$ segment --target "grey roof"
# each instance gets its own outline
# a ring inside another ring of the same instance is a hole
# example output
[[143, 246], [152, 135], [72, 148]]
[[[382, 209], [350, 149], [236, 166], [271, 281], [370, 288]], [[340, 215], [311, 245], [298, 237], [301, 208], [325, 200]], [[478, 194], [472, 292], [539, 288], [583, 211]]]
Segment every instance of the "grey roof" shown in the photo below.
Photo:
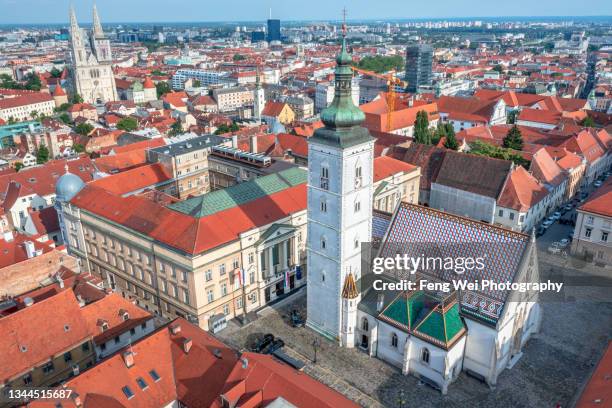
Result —
[[179, 142], [151, 149], [151, 151], [161, 154], [172, 156], [181, 155], [192, 151], [196, 151], [218, 145], [222, 144], [228, 141], [228, 139], [214, 135], [205, 135], [189, 139]]

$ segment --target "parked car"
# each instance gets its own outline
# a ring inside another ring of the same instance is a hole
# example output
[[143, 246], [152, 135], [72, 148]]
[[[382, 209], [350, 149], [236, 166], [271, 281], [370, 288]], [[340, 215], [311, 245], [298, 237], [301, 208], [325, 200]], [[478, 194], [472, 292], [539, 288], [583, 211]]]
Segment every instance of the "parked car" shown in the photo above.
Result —
[[304, 327], [305, 325], [304, 319], [301, 316], [298, 311], [294, 309], [291, 313], [291, 322], [293, 327]]
[[559, 241], [559, 246], [563, 248], [567, 247], [568, 244], [569, 246], [570, 240], [568, 238], [564, 238]]
[[262, 351], [262, 354], [271, 354], [275, 351], [285, 346], [284, 340], [277, 338]]
[[602, 182], [598, 180], [594, 182], [593, 185], [596, 188], [598, 188], [602, 186]]
[[555, 221], [551, 219], [549, 218], [547, 219], [542, 222], [542, 226], [547, 228], [553, 224], [554, 222]]
[[555, 221], [560, 219], [562, 214], [560, 213], [562, 212], [557, 211], [555, 212], [554, 212], [550, 218]]
[[572, 210], [573, 206], [572, 204], [566, 204], [564, 208], [564, 210], [568, 211]]
[[537, 237], [544, 235], [544, 233], [547, 231], [547, 227], [541, 226], [540, 226], [537, 231], [536, 234]]
[[274, 335], [267, 333], [269, 334], [266, 334], [261, 338], [252, 344], [250, 348], [250, 351], [260, 353], [264, 350], [271, 344], [275, 341], [275, 339]]

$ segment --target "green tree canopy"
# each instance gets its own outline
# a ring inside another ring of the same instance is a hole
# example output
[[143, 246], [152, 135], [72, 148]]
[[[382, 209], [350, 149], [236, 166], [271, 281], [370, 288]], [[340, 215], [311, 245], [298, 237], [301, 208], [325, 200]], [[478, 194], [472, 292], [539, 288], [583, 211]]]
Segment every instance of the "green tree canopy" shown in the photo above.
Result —
[[404, 60], [400, 55], [392, 56], [383, 56], [378, 55], [374, 56], [367, 56], [361, 59], [356, 65], [358, 68], [379, 73], [387, 72], [393, 70], [399, 71], [404, 70]]
[[70, 124], [71, 122], [70, 116], [65, 112], [62, 112], [58, 117], [62, 122], [66, 124]]
[[448, 123], [446, 125], [445, 123], [446, 133], [446, 138], [443, 146], [449, 149], [457, 151], [459, 148], [459, 144], [456, 138], [456, 137], [452, 124]]
[[523, 142], [521, 133], [519, 128], [515, 124], [508, 132], [506, 136], [504, 137], [503, 142], [503, 147], [519, 151], [521, 151], [523, 147]]
[[75, 131], [79, 134], [86, 136], [90, 134], [93, 130], [95, 128], [91, 125], [87, 123], [80, 123], [75, 127]]
[[427, 112], [423, 111], [419, 111], [416, 116], [413, 138], [416, 143], [432, 145], [432, 140], [431, 132], [429, 129], [429, 125]]
[[79, 143], [77, 143], [73, 145], [73, 148], [76, 153], [81, 153], [85, 151], [85, 147], [81, 144]]
[[59, 78], [61, 76], [62, 72], [62, 71], [55, 67], [50, 71], [50, 73], [53, 78]]
[[233, 61], [241, 61], [246, 59], [245, 55], [239, 54], [238, 53], [233, 55]]
[[183, 132], [182, 125], [180, 121], [181, 120], [176, 120], [171, 126], [169, 132], [168, 132], [170, 136], [175, 136], [180, 134]]
[[50, 154], [48, 148], [44, 145], [42, 145], [38, 148], [37, 153], [37, 162], [38, 164], [42, 164], [46, 163], [49, 159]]
[[581, 126], [586, 127], [595, 127], [595, 122], [592, 117], [587, 116], [587, 117], [583, 119], [580, 123]]
[[76, 104], [83, 103], [84, 101], [82, 97], [77, 93], [74, 93], [71, 98], [70, 101], [72, 104]]
[[159, 81], [156, 85], [157, 95], [158, 99], [162, 97], [164, 95], [171, 92], [171, 90], [170, 86], [167, 82], [163, 81]]
[[117, 124], [117, 129], [123, 130], [127, 132], [130, 132], [137, 129], [138, 127], [138, 123], [136, 119], [132, 117], [125, 117], [120, 120]]
[[480, 155], [486, 156], [494, 158], [508, 160], [513, 161], [516, 165], [520, 165], [528, 169], [530, 162], [519, 154], [511, 149], [496, 146], [477, 140], [470, 144], [470, 153]]
[[24, 166], [25, 165], [21, 162], [16, 162], [14, 166], [15, 169], [18, 173]]

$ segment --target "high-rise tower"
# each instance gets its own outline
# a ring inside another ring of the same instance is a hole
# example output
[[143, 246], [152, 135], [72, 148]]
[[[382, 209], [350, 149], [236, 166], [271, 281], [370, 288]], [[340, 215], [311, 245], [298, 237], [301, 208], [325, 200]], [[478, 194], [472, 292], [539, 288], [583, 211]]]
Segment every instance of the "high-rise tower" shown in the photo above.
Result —
[[425, 44], [417, 44], [415, 45], [411, 45], [406, 48], [406, 74], [405, 78], [408, 83], [407, 90], [414, 93], [418, 91], [419, 86], [431, 84], [432, 78], [433, 49], [431, 45]]
[[71, 94], [78, 93], [86, 103], [101, 103], [118, 100], [118, 96], [112, 69], [112, 57], [110, 41], [104, 34], [95, 4], [93, 10], [93, 29], [88, 33], [79, 28], [74, 9], [70, 9], [70, 33], [71, 59], [70, 70], [72, 82]]
[[343, 301], [343, 289], [349, 279], [358, 282], [361, 276], [361, 243], [370, 241], [372, 226], [373, 139], [366, 128], [360, 126], [366, 116], [353, 102], [351, 87], [353, 73], [351, 68], [352, 58], [346, 49], [345, 30], [343, 26], [343, 39], [335, 73], [335, 91], [333, 103], [320, 114], [325, 127], [317, 130], [309, 140], [308, 227], [308, 257], [307, 326], [349, 347], [355, 346], [353, 337], [356, 313], [346, 308], [356, 308], [360, 296]]

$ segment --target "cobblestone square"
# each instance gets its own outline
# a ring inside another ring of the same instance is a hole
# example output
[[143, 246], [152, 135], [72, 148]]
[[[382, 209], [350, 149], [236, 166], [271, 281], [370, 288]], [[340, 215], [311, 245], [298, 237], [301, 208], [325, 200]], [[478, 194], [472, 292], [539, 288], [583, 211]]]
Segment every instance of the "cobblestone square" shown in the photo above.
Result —
[[[403, 376], [399, 370], [357, 349], [344, 349], [306, 328], [293, 328], [290, 323], [290, 311], [295, 308], [305, 316], [306, 301], [305, 290], [295, 295], [284, 303], [260, 312], [261, 317], [242, 329], [233, 321], [218, 337], [239, 349], [245, 348], [257, 334], [271, 333], [285, 341], [285, 352], [306, 364], [304, 371], [365, 407], [526, 407], [555, 407], [557, 403], [567, 407], [594, 367], [612, 333], [612, 305], [609, 301], [609, 287], [579, 287], [564, 295], [570, 301], [542, 301], [543, 311], [542, 331], [525, 345], [523, 356], [514, 367], [501, 373], [495, 390], [462, 373], [457, 381], [452, 384], [447, 395], [427, 387], [411, 376]], [[557, 275], [562, 268], [544, 255], [540, 259], [540, 270], [544, 281], [550, 272]], [[317, 352], [317, 363], [313, 363], [314, 353], [312, 343], [317, 337], [321, 345]], [[400, 394], [406, 403], [400, 405]], [[582, 270], [577, 273], [591, 274]]]

